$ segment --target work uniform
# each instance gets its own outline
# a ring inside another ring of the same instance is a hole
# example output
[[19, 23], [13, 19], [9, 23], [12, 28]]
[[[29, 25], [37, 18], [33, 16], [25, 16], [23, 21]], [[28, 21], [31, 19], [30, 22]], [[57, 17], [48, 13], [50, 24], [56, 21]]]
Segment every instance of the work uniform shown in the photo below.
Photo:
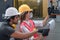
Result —
[[[24, 22], [31, 27], [32, 27], [31, 30], [33, 27], [32, 24], [33, 22], [34, 28], [40, 26], [38, 27], [43, 27], [42, 21], [39, 22], [38, 20], [38, 22], [31, 20], [26, 21], [26, 20], [22, 22], [20, 26], [21, 31], [20, 29], [20, 31], [24, 32], [22, 33], [32, 32], [28, 29], [30, 28], [28, 28], [22, 23]], [[29, 40], [33, 40], [34, 38], [34, 37], [33, 35], [30, 39], [29, 37]], [[26, 38], [25, 40], [27, 40]], [[32, 22], [31, 23], [31, 21], [32, 21]], [[32, 30], [32, 31], [33, 31], [34, 30]]]

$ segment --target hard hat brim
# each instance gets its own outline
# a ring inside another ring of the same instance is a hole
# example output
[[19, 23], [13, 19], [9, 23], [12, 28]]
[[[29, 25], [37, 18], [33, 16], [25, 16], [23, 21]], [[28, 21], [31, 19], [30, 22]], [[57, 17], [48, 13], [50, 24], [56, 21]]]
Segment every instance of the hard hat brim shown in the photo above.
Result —
[[9, 16], [9, 17], [17, 15], [20, 15], [22, 13], [18, 13], [14, 15], [6, 15], [4, 16]]
[[17, 13], [17, 15], [20, 15], [22, 13]]
[[21, 14], [25, 12], [28, 11], [29, 12], [34, 10], [32, 9], [28, 10], [26, 10], [22, 12], [19, 13]]
[[29, 9], [31, 10], [27, 10], [29, 11], [33, 11], [33, 9]]

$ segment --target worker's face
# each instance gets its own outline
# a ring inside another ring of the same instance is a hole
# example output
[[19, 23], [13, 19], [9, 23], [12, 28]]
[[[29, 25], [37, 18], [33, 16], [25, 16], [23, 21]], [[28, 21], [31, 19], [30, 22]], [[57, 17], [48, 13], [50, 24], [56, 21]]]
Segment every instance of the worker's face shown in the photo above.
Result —
[[18, 23], [19, 17], [20, 16], [15, 16], [13, 20], [13, 23], [16, 24]]
[[32, 12], [28, 12], [26, 15], [27, 18], [32, 18], [33, 17], [33, 13]]

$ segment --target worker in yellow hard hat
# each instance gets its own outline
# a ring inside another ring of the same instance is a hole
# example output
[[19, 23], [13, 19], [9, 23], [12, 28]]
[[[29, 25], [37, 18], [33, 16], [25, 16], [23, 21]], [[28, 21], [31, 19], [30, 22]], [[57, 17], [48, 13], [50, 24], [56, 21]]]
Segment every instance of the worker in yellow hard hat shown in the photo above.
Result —
[[[48, 15], [46, 18], [42, 21], [44, 22], [41, 22], [35, 23], [33, 20], [29, 19], [33, 17], [33, 12], [32, 14], [33, 9], [32, 9], [26, 4], [21, 4], [23, 5], [19, 6], [19, 13], [21, 13], [21, 18], [20, 27], [20, 31], [24, 33], [32, 32], [32, 31], [37, 29], [35, 28], [39, 26], [43, 27], [46, 23], [49, 17]], [[37, 33], [35, 34], [33, 34], [35, 35], [27, 39], [28, 40], [28, 39], [31, 40], [41, 40], [42, 39], [42, 35], [40, 35]]]

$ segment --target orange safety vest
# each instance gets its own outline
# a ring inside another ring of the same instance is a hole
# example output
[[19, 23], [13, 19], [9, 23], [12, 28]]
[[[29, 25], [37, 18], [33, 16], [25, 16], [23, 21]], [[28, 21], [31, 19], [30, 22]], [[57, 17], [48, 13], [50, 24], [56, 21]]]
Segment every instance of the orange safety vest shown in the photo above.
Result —
[[[29, 20], [29, 22], [30, 22], [32, 26], [29, 26], [26, 22], [22, 22], [21, 25], [23, 25], [31, 32], [34, 30], [35, 26], [33, 20]], [[38, 36], [37, 32], [35, 35], [34, 33], [34, 38], [37, 38]], [[20, 30], [22, 30], [21, 27]]]

